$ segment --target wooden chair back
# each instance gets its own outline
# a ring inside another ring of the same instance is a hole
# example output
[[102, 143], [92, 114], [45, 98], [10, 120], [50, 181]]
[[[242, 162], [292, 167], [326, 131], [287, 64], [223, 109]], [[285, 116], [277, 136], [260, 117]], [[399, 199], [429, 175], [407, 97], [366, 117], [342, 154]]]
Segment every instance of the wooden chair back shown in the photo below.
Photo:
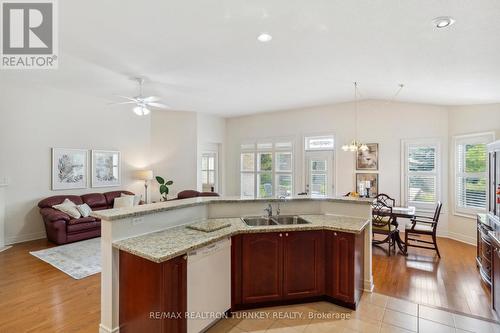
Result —
[[383, 203], [388, 206], [393, 207], [395, 206], [395, 199], [392, 198], [388, 195], [383, 193], [381, 193], [376, 196], [376, 201], [379, 201]]
[[372, 205], [372, 222], [373, 226], [381, 228], [386, 227], [389, 229], [389, 224], [392, 223], [392, 207], [385, 204], [384, 202], [380, 201], [375, 201]]

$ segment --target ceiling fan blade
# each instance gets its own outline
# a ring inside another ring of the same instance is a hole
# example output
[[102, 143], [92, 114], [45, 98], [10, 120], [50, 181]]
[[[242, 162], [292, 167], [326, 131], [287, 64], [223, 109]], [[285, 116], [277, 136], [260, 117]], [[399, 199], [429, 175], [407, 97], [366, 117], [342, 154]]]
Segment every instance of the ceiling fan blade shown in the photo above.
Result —
[[107, 104], [109, 105], [116, 105], [131, 104], [138, 104], [134, 101], [128, 101], [126, 102], [122, 102], [112, 103]]
[[135, 98], [133, 98], [125, 96], [120, 95], [116, 95], [114, 96], [122, 98], [132, 101], [137, 102], [137, 99]]
[[143, 98], [143, 100], [145, 103], [156, 102], [160, 100], [160, 98], [155, 96], [150, 96]]
[[160, 103], [153, 102], [151, 103], [147, 103], [147, 106], [156, 107], [154, 108], [159, 108], [163, 109], [170, 108], [170, 107], [164, 104]]

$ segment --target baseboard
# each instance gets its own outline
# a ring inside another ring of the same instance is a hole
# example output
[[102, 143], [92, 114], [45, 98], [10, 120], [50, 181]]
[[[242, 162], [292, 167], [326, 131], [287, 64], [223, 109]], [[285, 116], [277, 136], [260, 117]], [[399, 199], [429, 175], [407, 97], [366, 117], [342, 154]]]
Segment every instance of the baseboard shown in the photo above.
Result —
[[46, 238], [46, 234], [44, 230], [40, 232], [32, 233], [28, 234], [24, 234], [15, 236], [8, 237], [4, 240], [6, 245], [10, 245], [23, 242], [40, 239]]
[[99, 333], [119, 333], [120, 330], [119, 327], [117, 327], [113, 329], [111, 329], [107, 327], [102, 324], [99, 324]]
[[373, 279], [373, 275], [370, 280], [364, 280], [363, 283], [363, 287], [364, 291], [369, 292], [373, 292], [374, 286]]
[[447, 235], [438, 235], [438, 237], [442, 237], [451, 239], [465, 243], [470, 245], [477, 246], [477, 242], [475, 238], [474, 237], [466, 236], [462, 234], [452, 232], [448, 232]]

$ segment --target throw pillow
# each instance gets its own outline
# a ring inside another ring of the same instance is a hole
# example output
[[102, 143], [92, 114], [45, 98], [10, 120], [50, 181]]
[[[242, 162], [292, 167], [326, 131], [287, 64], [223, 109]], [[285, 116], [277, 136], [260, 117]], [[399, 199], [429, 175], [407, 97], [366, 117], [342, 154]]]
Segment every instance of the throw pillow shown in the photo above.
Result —
[[139, 205], [139, 204], [141, 200], [141, 195], [130, 195], [122, 193], [121, 196], [122, 197], [132, 197], [134, 198], [133, 205], [135, 206]]
[[82, 216], [77, 208], [75, 203], [68, 199], [65, 199], [63, 203], [51, 207], [55, 209], [63, 212], [75, 219], [79, 218]]
[[86, 217], [90, 216], [90, 215], [92, 211], [91, 207], [84, 203], [84, 204], [76, 206], [82, 217]]
[[124, 197], [118, 197], [114, 199], [114, 204], [113, 208], [124, 208], [133, 207], [134, 205], [134, 196], [126, 196]]

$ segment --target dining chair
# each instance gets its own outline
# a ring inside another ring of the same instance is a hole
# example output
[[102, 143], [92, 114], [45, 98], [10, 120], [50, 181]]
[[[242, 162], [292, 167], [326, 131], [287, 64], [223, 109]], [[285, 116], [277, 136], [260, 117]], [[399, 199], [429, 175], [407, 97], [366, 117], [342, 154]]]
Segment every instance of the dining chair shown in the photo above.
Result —
[[[439, 258], [441, 258], [437, 243], [436, 237], [437, 227], [439, 221], [442, 204], [440, 201], [438, 201], [433, 217], [423, 216], [416, 215], [414, 219], [412, 219], [410, 224], [406, 225], [405, 230], [405, 244], [406, 250], [410, 247], [415, 247], [419, 248], [435, 250]], [[413, 238], [411, 238], [412, 236], [416, 237], [423, 236], [431, 236], [432, 241]], [[419, 243], [430, 244], [429, 246], [424, 246], [416, 244], [415, 243]], [[410, 241], [415, 242], [413, 245]]]
[[376, 200], [379, 201], [383, 202], [384, 204], [388, 206], [393, 207], [395, 206], [395, 199], [391, 198], [389, 195], [382, 193], [381, 193], [376, 196]]
[[380, 245], [386, 243], [389, 245], [388, 250], [388, 255], [391, 256], [391, 247], [395, 248], [395, 241], [394, 234], [398, 231], [396, 227], [393, 223], [392, 207], [384, 203], [385, 202], [375, 200], [372, 205], [372, 231], [373, 235], [378, 234], [385, 235], [385, 238], [381, 240], [377, 240], [373, 237], [372, 241], [372, 245]]

